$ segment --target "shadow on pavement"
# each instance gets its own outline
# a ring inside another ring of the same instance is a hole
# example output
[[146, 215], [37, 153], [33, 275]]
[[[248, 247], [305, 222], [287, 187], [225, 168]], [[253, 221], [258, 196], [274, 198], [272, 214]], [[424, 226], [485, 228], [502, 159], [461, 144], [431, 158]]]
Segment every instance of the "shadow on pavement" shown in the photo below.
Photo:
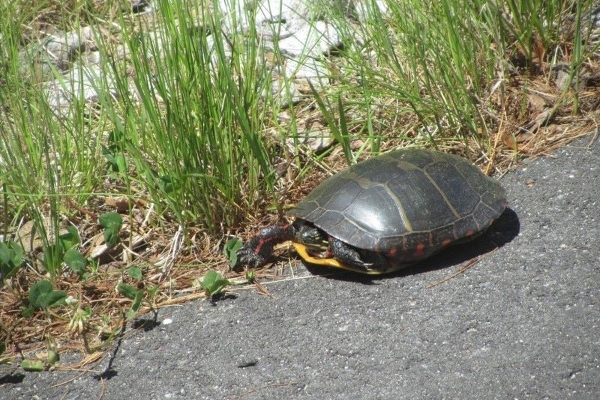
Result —
[[22, 383], [25, 377], [26, 376], [22, 373], [21, 373], [12, 372], [0, 377], [0, 385], [11, 384], [18, 384]]

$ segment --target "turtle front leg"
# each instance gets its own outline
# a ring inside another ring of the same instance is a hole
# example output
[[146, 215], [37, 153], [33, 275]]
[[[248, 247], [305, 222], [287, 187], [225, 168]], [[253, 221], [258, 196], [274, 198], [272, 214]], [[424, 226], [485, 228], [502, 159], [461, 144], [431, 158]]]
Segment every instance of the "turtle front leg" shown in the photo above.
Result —
[[262, 229], [237, 251], [237, 262], [233, 269], [237, 270], [244, 266], [248, 266], [254, 268], [259, 267], [267, 263], [273, 252], [273, 249], [276, 244], [281, 243], [294, 238], [296, 230], [292, 224], [279, 224]]
[[373, 265], [372, 263], [365, 263], [361, 258], [360, 254], [354, 249], [345, 243], [333, 237], [329, 237], [329, 251], [331, 252], [331, 256], [333, 257], [345, 265], [356, 268], [360, 270], [369, 271]]

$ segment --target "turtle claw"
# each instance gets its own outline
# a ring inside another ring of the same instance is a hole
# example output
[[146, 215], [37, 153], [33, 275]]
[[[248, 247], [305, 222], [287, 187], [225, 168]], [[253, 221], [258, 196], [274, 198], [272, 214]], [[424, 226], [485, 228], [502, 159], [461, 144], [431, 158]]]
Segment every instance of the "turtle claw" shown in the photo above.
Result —
[[262, 229], [237, 251], [237, 261], [234, 270], [239, 270], [246, 266], [256, 268], [265, 265], [273, 253], [273, 248], [276, 244], [293, 238], [295, 233], [295, 229], [292, 225], [286, 224], [278, 224]]
[[235, 270], [239, 270], [246, 266], [253, 268], [259, 267], [265, 264], [266, 260], [261, 254], [256, 252], [255, 248], [252, 247], [251, 243], [248, 243], [238, 250], [236, 254], [237, 256], [237, 261], [233, 269]]
[[339, 240], [329, 236], [329, 248], [331, 252], [333, 257], [341, 263], [348, 266], [356, 269], [360, 271], [371, 271], [374, 263], [367, 263], [362, 260], [360, 253], [353, 248], [345, 243]]

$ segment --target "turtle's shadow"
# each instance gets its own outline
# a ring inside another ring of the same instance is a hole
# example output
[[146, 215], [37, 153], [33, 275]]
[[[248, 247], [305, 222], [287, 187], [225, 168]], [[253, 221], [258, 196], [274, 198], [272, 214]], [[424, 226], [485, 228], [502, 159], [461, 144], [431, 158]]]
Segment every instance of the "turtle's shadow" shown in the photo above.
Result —
[[508, 207], [504, 212], [482, 235], [471, 241], [454, 245], [423, 261], [392, 273], [376, 275], [368, 275], [316, 265], [304, 262], [307, 269], [312, 274], [326, 277], [331, 279], [353, 281], [368, 284], [378, 280], [423, 273], [445, 268], [463, 263], [502, 247], [514, 239], [520, 233], [520, 224], [517, 213]]

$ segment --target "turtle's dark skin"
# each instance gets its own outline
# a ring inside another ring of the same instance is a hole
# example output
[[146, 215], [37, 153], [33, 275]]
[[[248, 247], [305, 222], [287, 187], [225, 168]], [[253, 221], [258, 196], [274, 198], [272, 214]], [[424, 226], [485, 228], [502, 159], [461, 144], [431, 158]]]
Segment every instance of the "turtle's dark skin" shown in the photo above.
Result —
[[306, 245], [309, 254], [317, 258], [335, 258], [344, 264], [367, 272], [373, 263], [365, 263], [357, 250], [339, 240], [329, 236], [317, 228], [310, 226], [304, 220], [297, 220], [292, 224], [279, 224], [264, 228], [241, 248], [237, 253], [238, 265], [245, 265], [256, 268], [265, 264], [272, 255], [274, 246], [279, 243], [290, 240]]
[[310, 263], [336, 267], [362, 273], [375, 274], [394, 271], [424, 259], [452, 244], [471, 240], [487, 229], [503, 212], [507, 204], [505, 192], [497, 181], [484, 175], [479, 169], [463, 158], [445, 153], [415, 149], [405, 149], [391, 152], [359, 163], [325, 180], [289, 212], [296, 220], [291, 224], [279, 224], [263, 229], [239, 250], [236, 268], [244, 266], [257, 267], [265, 264], [270, 259], [275, 244], [291, 240], [299, 255]]

